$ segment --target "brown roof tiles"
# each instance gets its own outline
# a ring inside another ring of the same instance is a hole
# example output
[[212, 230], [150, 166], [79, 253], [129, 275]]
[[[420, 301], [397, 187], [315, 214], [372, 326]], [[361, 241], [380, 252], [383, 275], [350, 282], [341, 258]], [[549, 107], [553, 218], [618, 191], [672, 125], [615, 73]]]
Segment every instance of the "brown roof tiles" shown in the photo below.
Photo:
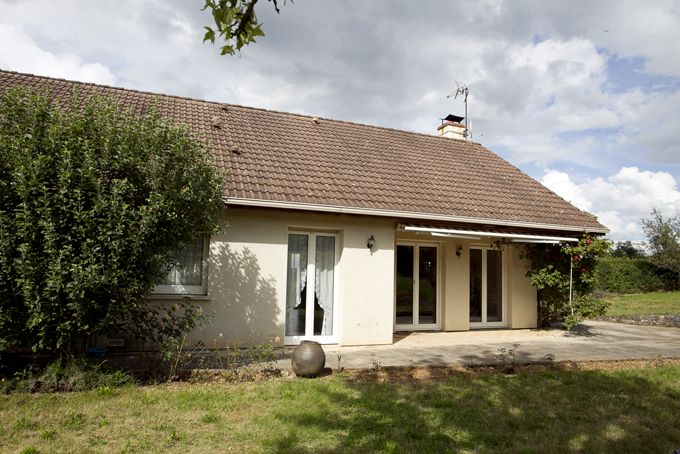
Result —
[[162, 115], [177, 123], [186, 124], [205, 139], [215, 155], [217, 165], [228, 172], [229, 182], [227, 193], [228, 201], [247, 203], [289, 202], [294, 204], [390, 212], [398, 219], [405, 212], [412, 218], [432, 219], [432, 214], [440, 217], [474, 219], [491, 224], [505, 223], [510, 225], [567, 226], [583, 230], [602, 231], [606, 229], [590, 214], [580, 210], [478, 143], [347, 122], [165, 95], [10, 72], [0, 71], [0, 95], [12, 86], [21, 85], [48, 90], [53, 97], [66, 98], [76, 89], [85, 96], [95, 93], [112, 97], [137, 113], [144, 113], [156, 101]]

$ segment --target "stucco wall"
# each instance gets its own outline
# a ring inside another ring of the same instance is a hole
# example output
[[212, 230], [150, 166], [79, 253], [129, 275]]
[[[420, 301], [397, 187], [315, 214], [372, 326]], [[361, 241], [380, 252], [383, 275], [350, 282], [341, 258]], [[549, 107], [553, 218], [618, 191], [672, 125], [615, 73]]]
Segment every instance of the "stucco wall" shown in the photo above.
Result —
[[[208, 276], [208, 297], [194, 301], [212, 316], [209, 323], [190, 337], [191, 343], [201, 340], [208, 346], [213, 346], [217, 340], [222, 343], [267, 341], [277, 345], [284, 344], [288, 231], [333, 232], [337, 234], [338, 252], [335, 282], [338, 287], [335, 313], [339, 322], [336, 332], [337, 342], [342, 345], [390, 344], [393, 340], [395, 304], [395, 244], [399, 241], [438, 243], [440, 255], [440, 328], [446, 331], [469, 330], [469, 273], [470, 247], [491, 244], [487, 242], [396, 232], [396, 221], [392, 219], [248, 208], [230, 208], [227, 213], [228, 225], [211, 239]], [[536, 326], [536, 292], [525, 275], [527, 265], [520, 257], [520, 246], [507, 246], [504, 255], [506, 326], [513, 328], [530, 328]], [[372, 255], [366, 246], [367, 238], [372, 235], [376, 238], [376, 250]], [[459, 246], [463, 249], [460, 258], [455, 254]]]
[[[395, 222], [389, 219], [346, 216], [247, 208], [230, 208], [227, 212], [228, 226], [211, 239], [208, 278], [208, 299], [196, 302], [208, 313], [214, 313], [209, 323], [190, 337], [192, 341], [202, 340], [209, 346], [222, 335], [221, 342], [259, 342], [267, 340], [281, 346], [284, 340], [288, 231], [292, 230], [334, 232], [338, 234], [339, 252], [336, 281], [339, 286], [336, 315], [340, 317], [337, 339], [342, 345], [387, 344], [392, 343], [393, 317], [394, 247]], [[374, 235], [377, 247], [372, 255], [365, 245], [370, 235]]]
[[521, 251], [520, 246], [515, 246], [510, 249], [509, 254], [509, 277], [508, 281], [509, 291], [508, 317], [512, 328], [535, 328], [537, 325], [537, 293], [535, 288], [531, 285], [530, 280], [526, 277], [527, 265], [526, 260], [521, 258]]

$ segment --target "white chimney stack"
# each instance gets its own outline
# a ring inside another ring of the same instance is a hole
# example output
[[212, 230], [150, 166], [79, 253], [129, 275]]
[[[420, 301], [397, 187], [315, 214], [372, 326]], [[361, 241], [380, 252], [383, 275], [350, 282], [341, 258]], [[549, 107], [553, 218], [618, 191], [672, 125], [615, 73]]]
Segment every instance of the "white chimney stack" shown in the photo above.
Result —
[[438, 134], [439, 136], [444, 137], [460, 140], [467, 140], [466, 127], [460, 122], [465, 118], [450, 114], [442, 120], [442, 124], [437, 128]]

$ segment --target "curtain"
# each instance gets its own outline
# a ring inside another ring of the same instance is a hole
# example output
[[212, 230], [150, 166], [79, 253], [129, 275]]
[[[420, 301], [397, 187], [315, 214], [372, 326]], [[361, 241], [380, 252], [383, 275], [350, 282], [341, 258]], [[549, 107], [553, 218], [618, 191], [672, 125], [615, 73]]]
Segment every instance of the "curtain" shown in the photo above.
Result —
[[168, 274], [163, 284], [170, 285], [198, 286], [202, 285], [203, 263], [203, 256], [204, 246], [203, 239], [200, 239], [186, 246], [184, 250], [179, 254], [177, 267], [171, 270]]
[[335, 252], [335, 238], [330, 236], [317, 236], [316, 240], [315, 281], [315, 295], [319, 305], [323, 311], [323, 320], [322, 324], [321, 335], [333, 335], [333, 303]]
[[308, 249], [308, 235], [289, 234], [288, 239], [288, 258], [286, 308], [286, 325], [285, 334], [289, 336], [305, 335], [305, 328], [306, 303], [302, 293], [306, 293], [307, 275]]

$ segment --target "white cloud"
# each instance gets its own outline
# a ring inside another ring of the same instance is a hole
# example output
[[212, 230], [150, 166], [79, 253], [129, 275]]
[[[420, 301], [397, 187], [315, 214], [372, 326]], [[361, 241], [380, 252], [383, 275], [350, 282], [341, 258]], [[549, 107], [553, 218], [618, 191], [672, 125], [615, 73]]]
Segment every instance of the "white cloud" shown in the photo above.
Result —
[[598, 216], [600, 221], [611, 229], [610, 237], [616, 240], [639, 240], [644, 236], [640, 224], [640, 219], [649, 217], [652, 208], [657, 208], [666, 216], [680, 216], [680, 192], [675, 178], [669, 173], [661, 171], [657, 172], [643, 171], [635, 167], [622, 167], [616, 174], [606, 178], [598, 177], [580, 183], [574, 182], [567, 173], [555, 170], [547, 170], [542, 179], [543, 184], [573, 204]]
[[107, 67], [99, 63], [84, 63], [80, 57], [71, 53], [54, 54], [40, 48], [37, 43], [20, 28], [9, 25], [0, 24], [0, 42], [4, 43], [0, 48], [0, 68], [16, 71], [102, 84], [116, 84], [116, 78]]

